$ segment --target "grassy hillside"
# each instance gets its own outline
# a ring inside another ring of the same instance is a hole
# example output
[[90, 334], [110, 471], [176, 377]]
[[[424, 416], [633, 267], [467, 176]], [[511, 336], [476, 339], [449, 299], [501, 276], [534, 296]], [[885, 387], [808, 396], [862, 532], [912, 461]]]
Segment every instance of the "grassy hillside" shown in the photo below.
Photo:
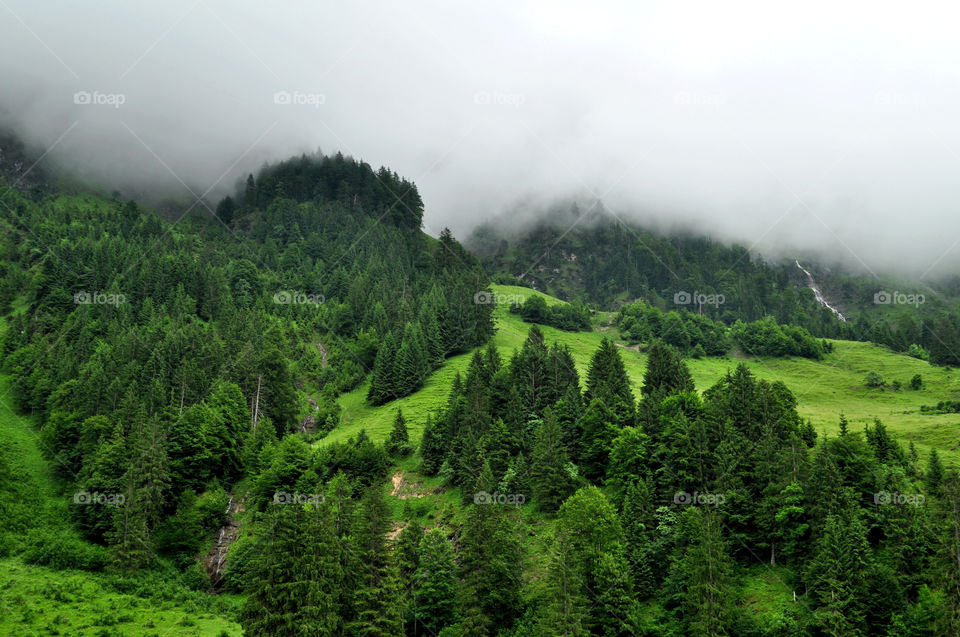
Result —
[[[122, 592], [117, 586], [119, 579], [105, 574], [74, 570], [61, 570], [25, 563], [18, 557], [0, 558], [0, 635], [110, 635], [241, 635], [239, 624], [209, 610], [208, 596], [169, 582], [141, 582], [127, 579]], [[10, 402], [9, 378], [3, 375], [0, 379], [0, 435], [5, 457], [20, 484], [20, 498], [33, 501], [6, 504], [31, 508], [33, 528], [25, 540], [29, 543], [34, 534], [52, 535], [58, 543], [58, 550], [68, 543], [74, 551], [76, 546], [85, 544], [69, 521], [70, 493], [65, 493], [52, 471], [52, 465], [43, 456], [35, 420], [15, 413]], [[221, 598], [228, 606], [236, 600]]]
[[110, 577], [78, 571], [59, 571], [37, 566], [26, 565], [15, 559], [0, 560], [0, 634], [11, 637], [41, 635], [110, 636], [170, 635], [221, 636], [242, 634], [239, 625], [204, 609], [201, 605], [161, 600], [156, 597], [122, 593], [113, 586]]
[[[960, 373], [896, 353], [874, 344], [851, 341], [833, 341], [835, 350], [820, 361], [798, 358], [758, 358], [712, 357], [688, 362], [698, 390], [703, 391], [742, 361], [760, 378], [783, 381], [797, 397], [799, 414], [814, 424], [818, 432], [832, 434], [837, 430], [839, 414], [843, 411], [855, 431], [878, 417], [900, 438], [914, 441], [922, 455], [931, 447], [937, 448], [949, 464], [960, 464], [960, 414], [929, 415], [920, 413], [920, 406], [960, 397]], [[442, 406], [455, 373], [466, 371], [472, 353], [451, 358], [429, 378], [423, 389], [415, 394], [380, 407], [371, 407], [365, 400], [367, 385], [342, 396], [340, 401], [344, 409], [342, 424], [324, 440], [343, 440], [363, 428], [376, 440], [386, 439], [397, 408], [403, 409], [413, 439], [419, 438], [426, 415]], [[571, 333], [541, 325], [547, 342], [561, 341], [570, 347], [581, 376], [585, 375], [592, 354], [605, 334], [615, 338], [616, 329], [598, 326], [593, 332]], [[507, 305], [499, 305], [494, 312], [497, 328], [494, 341], [504, 360], [522, 344], [530, 325], [508, 311]], [[888, 383], [898, 379], [905, 387], [914, 374], [921, 373], [925, 386], [920, 391], [866, 388], [864, 378], [869, 371], [878, 371]], [[646, 355], [623, 345], [623, 359], [638, 396], [646, 363]], [[494, 293], [506, 295], [542, 295], [527, 288], [493, 285]], [[563, 302], [543, 294], [549, 303]]]

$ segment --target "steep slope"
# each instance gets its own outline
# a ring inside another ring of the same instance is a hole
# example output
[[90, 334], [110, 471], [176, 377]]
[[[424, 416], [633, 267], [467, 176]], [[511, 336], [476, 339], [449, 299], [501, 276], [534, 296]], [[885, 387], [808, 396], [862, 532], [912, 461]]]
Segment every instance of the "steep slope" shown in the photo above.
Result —
[[[797, 396], [799, 414], [813, 423], [818, 432], [832, 434], [837, 431], [840, 413], [844, 414], [856, 431], [879, 417], [901, 440], [914, 440], [922, 454], [928, 448], [937, 448], [951, 464], [960, 464], [960, 427], [954, 414], [921, 414], [920, 406], [960, 398], [960, 377], [957, 373], [870, 343], [835, 340], [833, 352], [820, 361], [798, 358], [709, 357], [687, 361], [699, 392], [707, 389], [743, 361], [758, 378], [784, 382]], [[445, 365], [432, 375], [422, 390], [403, 399], [378, 407], [367, 405], [365, 385], [342, 396], [340, 402], [344, 409], [341, 424], [322, 441], [343, 441], [364, 429], [374, 440], [386, 440], [398, 407], [404, 411], [412, 439], [419, 440], [426, 415], [442, 406], [455, 373], [464, 373], [472, 355], [468, 353], [447, 360]], [[592, 355], [604, 337], [617, 338], [616, 328], [600, 324], [593, 331], [572, 333], [541, 325], [547, 342], [558, 341], [570, 347], [579, 373], [584, 377]], [[493, 340], [505, 360], [522, 344], [530, 325], [508, 311], [507, 305], [498, 305], [494, 312], [497, 330]], [[914, 374], [921, 374], [925, 387], [916, 391], [866, 388], [864, 377], [869, 371], [876, 371], [889, 382], [899, 380], [905, 388]], [[621, 342], [623, 358], [634, 389], [641, 387], [647, 356]], [[548, 303], [563, 303], [556, 298], [522, 287], [493, 285], [493, 293], [504, 298], [536, 294], [544, 296]]]

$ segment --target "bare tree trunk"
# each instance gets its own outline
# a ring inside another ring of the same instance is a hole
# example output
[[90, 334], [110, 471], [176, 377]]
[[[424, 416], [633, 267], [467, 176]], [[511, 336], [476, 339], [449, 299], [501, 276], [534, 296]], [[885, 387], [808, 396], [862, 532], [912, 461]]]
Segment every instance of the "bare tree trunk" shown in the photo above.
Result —
[[259, 412], [260, 398], [262, 379], [262, 375], [258, 375], [257, 382], [257, 387], [256, 394], [254, 402], [254, 408], [252, 411], [252, 429], [255, 429], [259, 419]]

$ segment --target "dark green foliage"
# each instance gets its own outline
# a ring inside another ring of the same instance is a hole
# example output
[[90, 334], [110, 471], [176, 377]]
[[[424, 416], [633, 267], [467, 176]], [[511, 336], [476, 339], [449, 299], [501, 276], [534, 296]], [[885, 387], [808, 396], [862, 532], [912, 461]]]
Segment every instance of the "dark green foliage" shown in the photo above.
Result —
[[676, 351], [658, 341], [650, 347], [642, 390], [644, 397], [654, 395], [661, 397], [681, 391], [693, 391], [693, 382], [688, 369]]
[[573, 484], [568, 472], [569, 459], [563, 444], [562, 433], [552, 411], [548, 409], [542, 422], [536, 431], [530, 466], [530, 487], [537, 504], [545, 511], [552, 513], [557, 511], [562, 503], [571, 492]]
[[390, 513], [382, 494], [382, 487], [376, 485], [367, 489], [362, 500], [356, 528], [357, 552], [360, 565], [359, 580], [354, 605], [357, 610], [356, 618], [347, 626], [352, 633], [388, 637], [401, 635], [403, 621], [401, 597], [402, 589], [399, 578], [399, 573], [386, 537], [391, 525]]
[[918, 390], [922, 389], [923, 385], [923, 380], [921, 374], [915, 374], [911, 379], [909, 383], [910, 389], [914, 390]]
[[613, 342], [605, 337], [592, 357], [587, 379], [587, 388], [583, 398], [586, 403], [597, 400], [605, 404], [608, 408], [616, 413], [620, 426], [632, 425], [634, 414], [634, 397], [621, 356]]
[[248, 597], [241, 616], [244, 631], [250, 634], [289, 635], [335, 635], [339, 625], [338, 591], [342, 573], [337, 559], [334, 513], [325, 507], [280, 506], [271, 513], [265, 525], [262, 551], [254, 563], [249, 579]]
[[590, 329], [590, 310], [582, 304], [576, 301], [568, 304], [556, 304], [548, 306], [544, 298], [539, 295], [532, 295], [521, 304], [511, 305], [510, 312], [519, 314], [524, 321], [532, 323], [547, 325], [568, 331], [581, 331]]
[[236, 208], [233, 198], [229, 196], [227, 196], [219, 202], [216, 208], [216, 215], [218, 219], [226, 225], [229, 226], [233, 219]]
[[868, 387], [872, 388], [876, 388], [885, 386], [886, 384], [883, 378], [877, 371], [872, 371], [867, 373], [864, 380], [864, 384]]
[[[507, 507], [491, 504], [469, 504], [461, 537], [460, 556], [460, 602], [466, 634], [485, 634], [493, 628], [509, 627], [518, 615], [521, 602], [522, 570], [520, 534], [521, 526], [518, 514]], [[475, 482], [476, 492], [493, 490], [488, 471]]]
[[944, 468], [936, 450], [932, 448], [926, 470], [924, 474], [924, 479], [928, 493], [937, 493], [944, 479]]
[[815, 359], [821, 359], [825, 353], [823, 344], [802, 327], [789, 325], [778, 324], [773, 317], [767, 317], [761, 320], [748, 323], [739, 321], [732, 326], [730, 333], [746, 354], [757, 356], [798, 356]]
[[402, 414], [402, 411], [398, 409], [392, 430], [385, 446], [386, 451], [392, 455], [405, 456], [413, 452], [409, 442], [409, 436], [407, 431], [406, 422]]
[[419, 634], [418, 629], [425, 630], [430, 634], [438, 634], [441, 629], [454, 623], [456, 618], [457, 578], [455, 557], [453, 549], [449, 541], [439, 529], [433, 528], [423, 535], [419, 545], [420, 560], [413, 578], [413, 598], [415, 622], [414, 634]]

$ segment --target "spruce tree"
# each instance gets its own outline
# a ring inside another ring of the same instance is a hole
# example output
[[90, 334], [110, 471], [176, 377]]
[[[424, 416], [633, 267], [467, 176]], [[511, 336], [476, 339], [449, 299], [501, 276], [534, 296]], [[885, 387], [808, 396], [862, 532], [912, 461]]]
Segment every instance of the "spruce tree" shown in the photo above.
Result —
[[338, 598], [342, 581], [332, 514], [326, 507], [290, 505], [279, 507], [268, 516], [263, 545], [247, 579], [249, 585], [248, 596], [239, 618], [246, 634], [306, 637], [310, 635], [333, 635], [338, 633], [340, 623]]
[[439, 469], [442, 464], [447, 451], [447, 447], [441, 430], [439, 422], [435, 423], [432, 419], [432, 415], [428, 414], [420, 444], [420, 452], [422, 460], [421, 466], [424, 473], [429, 476], [436, 475]]
[[680, 590], [679, 609], [682, 613], [682, 618], [690, 634], [718, 637], [729, 634], [727, 630], [733, 609], [732, 588], [732, 572], [733, 566], [723, 535], [720, 514], [706, 507], [692, 506], [685, 511], [681, 523], [681, 532], [684, 542], [673, 564], [670, 578]]
[[405, 420], [402, 414], [402, 410], [398, 409], [396, 415], [392, 429], [385, 447], [388, 453], [395, 455], [406, 456], [412, 451], [409, 442], [409, 437]]
[[530, 467], [530, 485], [537, 504], [541, 509], [549, 513], [555, 513], [570, 493], [572, 485], [566, 470], [569, 462], [563, 444], [561, 431], [551, 409], [547, 409], [543, 420], [536, 433]]
[[592, 357], [587, 379], [587, 388], [583, 399], [588, 403], [594, 400], [599, 400], [616, 412], [621, 426], [633, 424], [635, 401], [621, 356], [613, 342], [604, 337]]
[[550, 566], [548, 576], [547, 600], [537, 627], [539, 635], [545, 637], [557, 635], [572, 637], [585, 637], [591, 634], [587, 626], [589, 602], [584, 593], [584, 585], [579, 566], [573, 558], [568, 535], [559, 533], [552, 545]]
[[391, 513], [378, 484], [367, 489], [362, 500], [356, 525], [356, 543], [360, 564], [359, 582], [355, 597], [356, 617], [349, 625], [349, 629], [355, 633], [379, 637], [396, 637], [402, 633], [402, 608], [397, 568], [386, 536], [391, 526]]
[[456, 617], [457, 578], [455, 557], [452, 546], [439, 528], [432, 528], [422, 537], [419, 548], [419, 564], [413, 579], [414, 583], [415, 626], [412, 634], [421, 634], [421, 625], [427, 634], [438, 634], [440, 630], [455, 623]]
[[659, 341], [655, 341], [649, 351], [642, 389], [642, 393], [644, 397], [656, 394], [663, 396], [682, 391], [694, 391], [694, 385], [688, 369], [682, 359], [673, 349]]

